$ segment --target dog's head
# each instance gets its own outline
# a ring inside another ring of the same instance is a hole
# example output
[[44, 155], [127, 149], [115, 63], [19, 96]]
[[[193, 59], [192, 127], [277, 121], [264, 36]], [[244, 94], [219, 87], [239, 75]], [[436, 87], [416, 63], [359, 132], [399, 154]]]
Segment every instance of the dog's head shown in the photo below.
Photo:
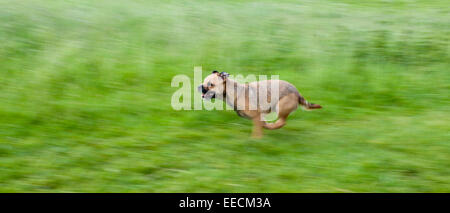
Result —
[[223, 96], [225, 92], [225, 87], [226, 79], [229, 75], [228, 73], [224, 72], [213, 71], [210, 75], [206, 77], [202, 85], [199, 86], [198, 89], [202, 94], [202, 98], [206, 99], [204, 100], [209, 100], [218, 97], [223, 97]]

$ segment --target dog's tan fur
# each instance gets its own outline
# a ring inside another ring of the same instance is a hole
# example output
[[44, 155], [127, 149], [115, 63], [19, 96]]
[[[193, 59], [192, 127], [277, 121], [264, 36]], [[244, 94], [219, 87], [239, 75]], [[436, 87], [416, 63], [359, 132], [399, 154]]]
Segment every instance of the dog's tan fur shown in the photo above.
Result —
[[[270, 129], [277, 129], [283, 127], [286, 123], [287, 118], [290, 113], [297, 109], [299, 105], [306, 109], [314, 109], [321, 108], [321, 106], [316, 104], [308, 103], [293, 85], [283, 80], [268, 80], [241, 84], [228, 78], [228, 74], [215, 71], [205, 78], [203, 84], [198, 88], [204, 87], [203, 97], [207, 100], [213, 97], [226, 101], [227, 104], [233, 107], [239, 116], [253, 120], [253, 125], [252, 137], [257, 138], [261, 138], [263, 134], [263, 128]], [[264, 106], [254, 106], [254, 102], [250, 101], [250, 93], [258, 91], [258, 87], [262, 87], [267, 88], [268, 103], [272, 107]], [[277, 81], [279, 90], [279, 95], [278, 100], [270, 101], [271, 97], [271, 85], [272, 81]], [[267, 114], [271, 112], [271, 109], [276, 109], [278, 120], [274, 123], [267, 123], [262, 118]], [[243, 94], [237, 94], [237, 91], [241, 91]], [[234, 88], [226, 88], [230, 86]]]

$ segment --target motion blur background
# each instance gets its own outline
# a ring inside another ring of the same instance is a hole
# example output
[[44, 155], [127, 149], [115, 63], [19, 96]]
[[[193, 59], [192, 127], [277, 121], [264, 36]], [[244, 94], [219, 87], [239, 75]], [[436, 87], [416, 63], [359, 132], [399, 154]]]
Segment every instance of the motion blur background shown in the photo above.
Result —
[[[227, 1], [88, 1], [0, 0], [0, 192], [450, 192], [449, 42], [450, 34], [450, 3], [445, 0], [391, 0]], [[288, 124], [280, 130], [266, 131], [263, 140], [250, 140], [251, 122], [239, 117], [232, 111], [174, 111], [170, 105], [171, 96], [177, 89], [170, 86], [173, 75], [184, 74], [192, 78], [194, 66], [203, 66], [204, 75], [215, 69], [233, 74], [275, 75], [294, 84], [309, 101], [323, 105], [324, 109], [308, 112], [298, 110], [290, 116]]]

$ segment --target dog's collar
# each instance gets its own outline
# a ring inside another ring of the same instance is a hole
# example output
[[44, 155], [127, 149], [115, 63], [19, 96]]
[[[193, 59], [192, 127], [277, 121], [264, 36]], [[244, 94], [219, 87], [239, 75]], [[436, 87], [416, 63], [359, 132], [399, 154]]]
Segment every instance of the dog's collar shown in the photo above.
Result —
[[225, 79], [224, 89], [223, 92], [223, 97], [225, 101], [226, 99], [226, 88], [228, 79]]

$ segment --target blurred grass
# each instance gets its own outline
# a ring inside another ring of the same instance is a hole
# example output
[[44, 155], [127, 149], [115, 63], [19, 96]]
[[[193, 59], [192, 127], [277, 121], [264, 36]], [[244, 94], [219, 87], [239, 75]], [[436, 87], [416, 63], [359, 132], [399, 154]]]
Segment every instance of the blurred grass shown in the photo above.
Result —
[[[22, 1], [0, 1], [0, 192], [450, 192], [449, 48], [450, 28], [449, 1], [333, 1], [329, 0], [305, 1], [195, 1], [182, 3], [177, 1]], [[276, 74], [294, 84], [307, 99], [325, 107], [321, 110], [312, 112], [298, 111], [291, 115], [288, 123], [283, 129], [265, 132], [263, 140], [250, 140], [251, 122], [238, 117], [231, 111], [174, 111], [170, 106], [171, 95], [177, 88], [170, 88], [171, 78], [179, 73], [193, 77], [193, 66], [203, 66], [204, 74], [214, 69], [236, 74]]]

